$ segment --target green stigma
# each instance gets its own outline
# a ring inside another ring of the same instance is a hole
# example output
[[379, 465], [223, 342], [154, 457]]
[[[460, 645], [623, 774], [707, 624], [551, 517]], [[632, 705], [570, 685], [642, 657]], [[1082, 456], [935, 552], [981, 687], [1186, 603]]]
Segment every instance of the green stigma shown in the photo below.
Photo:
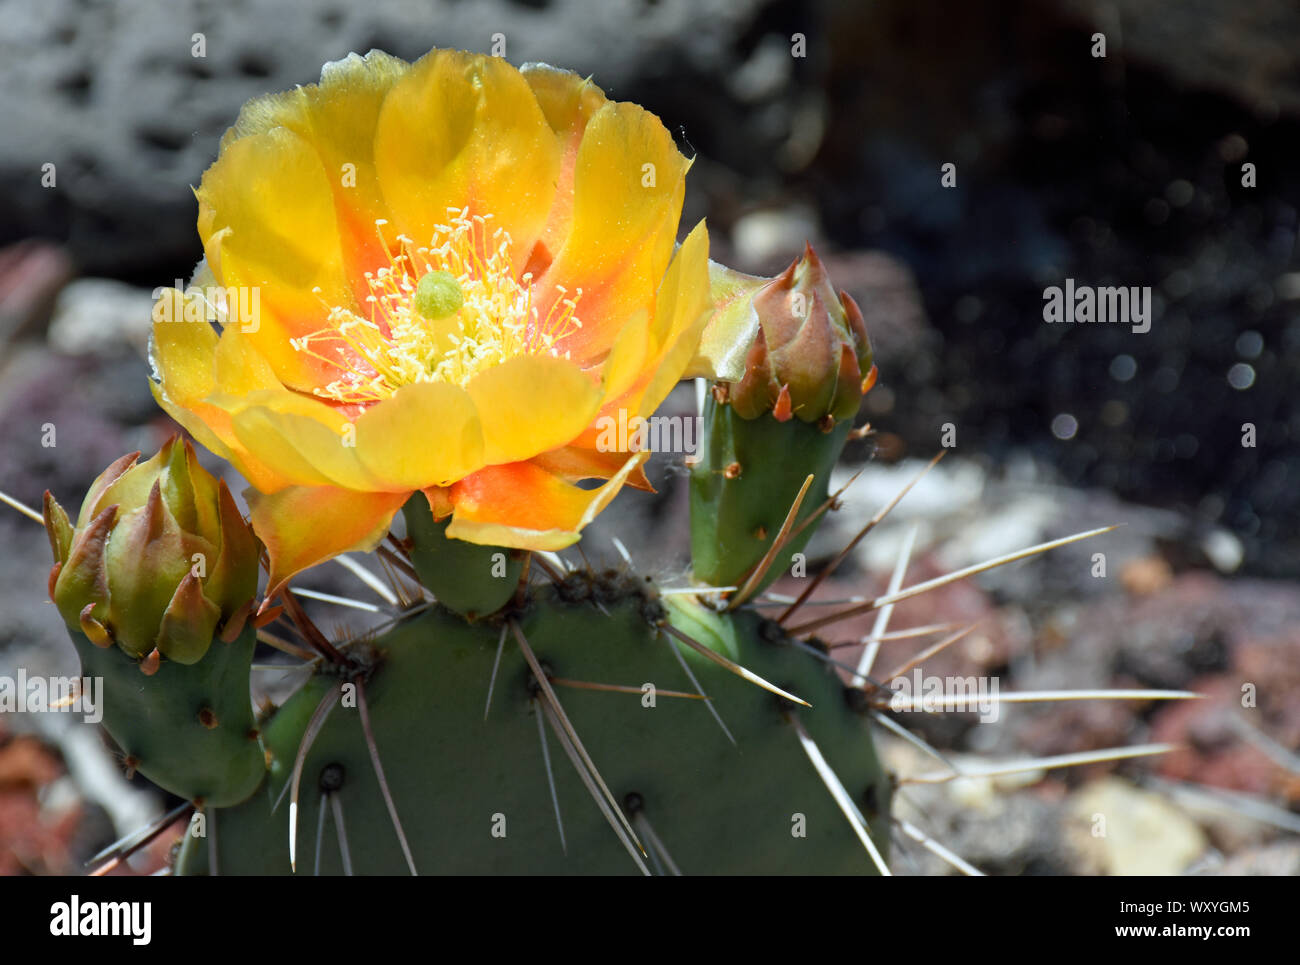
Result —
[[447, 271], [430, 271], [421, 278], [415, 290], [414, 305], [420, 316], [430, 320], [442, 319], [455, 313], [463, 306], [463, 294], [457, 278]]

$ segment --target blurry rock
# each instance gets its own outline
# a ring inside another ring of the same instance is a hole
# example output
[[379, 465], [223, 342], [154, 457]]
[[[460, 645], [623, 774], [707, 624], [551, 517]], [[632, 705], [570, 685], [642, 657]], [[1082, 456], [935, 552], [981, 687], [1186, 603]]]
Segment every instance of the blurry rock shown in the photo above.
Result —
[[1149, 789], [1163, 795], [1202, 827], [1220, 852], [1231, 855], [1248, 848], [1259, 846], [1277, 838], [1279, 832], [1295, 834], [1300, 831], [1300, 816], [1262, 795], [1226, 790], [1193, 781], [1171, 781], [1158, 777], [1149, 777]]
[[[79, 263], [96, 274], [187, 272], [199, 256], [191, 188], [216, 156], [218, 139], [247, 99], [318, 80], [322, 63], [378, 47], [411, 60], [435, 46], [487, 51], [501, 43], [511, 63], [540, 60], [588, 75], [618, 99], [628, 99], [631, 83], [653, 78], [661, 97], [709, 99], [698, 77], [709, 76], [719, 90], [743, 53], [736, 50], [760, 5], [759, 0], [703, 0], [690, 4], [647, 4], [632, 0], [533, 4], [507, 0], [373, 0], [362, 5], [333, 0], [253, 0], [235, 5], [211, 4], [203, 0], [130, 0], [88, 5], [77, 0], [1, 0], [0, 9], [0, 145], [0, 202], [6, 212], [0, 242], [34, 234], [68, 237]], [[54, 165], [54, 186], [42, 186], [46, 163]], [[670, 83], [690, 71], [696, 78], [688, 88]], [[670, 128], [684, 119], [667, 117]]]
[[[997, 875], [1040, 874], [1077, 874], [1085, 869], [1078, 854], [1062, 834], [1063, 814], [1060, 802], [1039, 788], [1015, 789], [1022, 783], [975, 779], [942, 784], [913, 784], [895, 798], [894, 813], [900, 819], [907, 820], [986, 874]], [[878, 745], [888, 768], [903, 775], [933, 771], [942, 765], [910, 745], [888, 738]], [[934, 875], [957, 873], [948, 863], [909, 841], [899, 846], [891, 866], [896, 873]]]
[[150, 291], [107, 279], [88, 278], [75, 281], [65, 287], [58, 297], [48, 335], [50, 345], [57, 351], [72, 355], [81, 354], [96, 354], [118, 350], [124, 346], [132, 346], [142, 357], [146, 353], [151, 324], [152, 299]]
[[729, 86], [738, 99], [751, 103], [769, 98], [790, 80], [793, 62], [789, 40], [776, 34], [767, 34], [750, 56], [728, 79]]
[[1172, 572], [1168, 564], [1162, 557], [1152, 555], [1133, 560], [1127, 563], [1120, 572], [1120, 579], [1126, 590], [1134, 596], [1149, 596], [1166, 588], [1172, 581]]
[[1211, 873], [1226, 876], [1281, 876], [1294, 877], [1300, 875], [1300, 841], [1286, 840], [1253, 847], [1229, 858]]
[[[1004, 711], [1006, 726], [1000, 736], [1005, 743], [996, 749], [1001, 753], [1007, 753], [1009, 746], [1021, 749], [1023, 753], [1035, 756], [1085, 752], [1137, 743], [1140, 736], [1135, 730], [1134, 721], [1137, 711], [1132, 703], [1098, 700], [1050, 702], [1034, 705], [1012, 706]], [[1072, 674], [1068, 672], [1049, 675], [1033, 673], [1018, 674], [1013, 689], [1084, 689], [1088, 682], [1098, 678]], [[1071, 770], [1061, 778], [1071, 781], [1083, 781], [1097, 774], [1114, 770], [1118, 765], [1106, 762]], [[1106, 687], [1112, 682], [1102, 677], [1099, 686]], [[1058, 671], [1069, 664], [1056, 663], [1053, 669]]]
[[1167, 778], [1190, 781], [1211, 786], [1261, 794], [1271, 793], [1282, 773], [1277, 764], [1260, 751], [1237, 738], [1226, 725], [1227, 716], [1240, 711], [1240, 692], [1235, 681], [1230, 679], [1192, 681], [1196, 691], [1205, 695], [1203, 700], [1162, 709], [1154, 720], [1151, 734], [1152, 740], [1179, 744], [1179, 748], [1158, 759], [1158, 773]]
[[[992, 569], [976, 579], [977, 584], [1028, 605], [1049, 606], [1053, 601], [1105, 596], [1115, 590], [1113, 579], [1128, 561], [1151, 555], [1155, 536], [1177, 539], [1181, 518], [1176, 514], [1123, 503], [1102, 492], [1082, 491], [1059, 485], [1049, 464], [1025, 459], [993, 474], [983, 459], [956, 450], [920, 479], [884, 520], [854, 551], [860, 567], [888, 572], [896, 559], [904, 536], [912, 524], [918, 526], [916, 554], [939, 547], [938, 560], [951, 571], [1088, 529], [1123, 523], [1120, 528], [1085, 541], [1067, 545], [1021, 564]], [[842, 465], [831, 478], [833, 491], [844, 485], [861, 469], [861, 474], [840, 499], [844, 508], [828, 516], [811, 543], [810, 556], [828, 556], [847, 543], [864, 522], [896, 496], [926, 465], [922, 459], [910, 458], [895, 464]], [[1097, 571], [1096, 553], [1104, 554], [1104, 570]], [[937, 430], [934, 447], [919, 455], [930, 456], [939, 450]]]
[[1238, 644], [1235, 668], [1240, 672], [1236, 680], [1239, 706], [1248, 695], [1252, 696], [1260, 712], [1257, 724], [1267, 731], [1275, 741], [1292, 750], [1300, 748], [1300, 702], [1295, 699], [1300, 690], [1300, 621], [1275, 635], [1257, 634], [1243, 640]]
[[1105, 873], [1113, 875], [1178, 875], [1204, 852], [1208, 844], [1201, 829], [1180, 810], [1169, 803], [1163, 796], [1139, 789], [1120, 779], [1112, 777], [1092, 783], [1072, 795], [1067, 804], [1067, 810], [1075, 822], [1089, 829], [1104, 829], [1104, 833], [1093, 837]]
[[68, 846], [75, 834], [79, 820], [79, 808], [73, 807], [54, 813], [42, 804], [40, 792], [63, 772], [57, 756], [39, 740], [29, 737], [20, 737], [6, 740], [7, 735], [0, 731], [0, 875], [31, 874], [71, 874], [77, 871]]
[[[1003, 751], [1019, 746], [1043, 755], [1154, 740], [1182, 745], [1182, 749], [1152, 759], [1148, 767], [1169, 777], [1262, 794], [1284, 795], [1286, 769], [1246, 742], [1227, 725], [1225, 714], [1248, 713], [1253, 724], [1285, 748], [1300, 747], [1300, 714], [1293, 696], [1300, 691], [1300, 638], [1291, 627], [1300, 624], [1300, 593], [1289, 584], [1239, 580], [1225, 581], [1209, 572], [1179, 574], [1166, 589], [1146, 597], [1103, 596], [1083, 605], [1056, 606], [1042, 626], [1034, 663], [1016, 667], [1015, 686], [1019, 689], [1075, 689], [1083, 687], [1142, 687], [1191, 690], [1203, 695], [1201, 700], [1157, 702], [1097, 701], [1018, 708], [1008, 719]], [[1243, 708], [1247, 697], [1255, 706]]]
[[[805, 241], [818, 245], [820, 236], [816, 214], [800, 204], [779, 208], [763, 208], [743, 215], [734, 222], [731, 232], [732, 245], [736, 253], [738, 269], [765, 275], [787, 267], [794, 256], [801, 252]], [[832, 273], [830, 278], [838, 289], [844, 284]]]
[[0, 789], [7, 790], [18, 789], [37, 790], [53, 781], [62, 771], [56, 757], [36, 739], [31, 737], [17, 737], [0, 746]]
[[[914, 552], [918, 556], [953, 529], [952, 519], [977, 504], [986, 479], [982, 467], [970, 461], [948, 457], [916, 483], [888, 517], [855, 547], [855, 560], [861, 569], [888, 573], [898, 557], [905, 535], [912, 525], [919, 527]], [[845, 462], [833, 472], [830, 487], [833, 492], [844, 488], [859, 470], [860, 474], [839, 498], [840, 508], [826, 516], [810, 544], [809, 557], [830, 557], [840, 551], [879, 509], [893, 500], [925, 467], [924, 460], [909, 459], [889, 466], [873, 462], [858, 467]]]
[[1206, 533], [1202, 540], [1201, 546], [1206, 556], [1219, 571], [1225, 574], [1235, 572], [1241, 565], [1244, 559], [1244, 548], [1240, 539], [1225, 529], [1215, 528]]
[[1226, 91], [1265, 116], [1276, 116], [1279, 112], [1300, 113], [1300, 56], [1290, 39], [1300, 33], [1300, 9], [1285, 0], [1261, 0], [1225, 6], [1211, 0], [1061, 0], [1061, 7], [1085, 19], [1092, 28], [1106, 32], [1114, 53], [1155, 65], [1182, 83]]
[[133, 351], [65, 357], [35, 346], [7, 355], [7, 365], [0, 369], [0, 448], [6, 455], [0, 471], [0, 488], [25, 501], [39, 505], [42, 491], [49, 487], [58, 498], [77, 506], [89, 483], [113, 460], [132, 450], [153, 448], [164, 438], [150, 429], [148, 424], [165, 420], [149, 392], [147, 367]]
[[27, 240], [0, 249], [0, 346], [19, 336], [38, 330], [48, 319], [57, 294], [73, 275], [72, 261], [61, 247], [44, 242]]

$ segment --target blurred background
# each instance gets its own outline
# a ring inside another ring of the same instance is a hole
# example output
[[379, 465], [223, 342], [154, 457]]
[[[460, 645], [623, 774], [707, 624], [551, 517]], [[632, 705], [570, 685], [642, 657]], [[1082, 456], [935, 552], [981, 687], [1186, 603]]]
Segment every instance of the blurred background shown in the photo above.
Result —
[[[46, 488], [74, 508], [92, 478], [123, 451], [155, 449], [172, 427], [150, 398], [144, 357], [152, 289], [188, 277], [200, 255], [192, 190], [245, 99], [317, 79], [322, 62], [378, 47], [412, 60], [436, 45], [489, 52], [498, 34], [512, 63], [540, 60], [590, 75], [610, 95], [654, 110], [694, 158], [682, 226], [707, 217], [714, 258], [744, 271], [775, 274], [811, 239], [837, 282], [863, 306], [881, 375], [861, 414], [877, 431], [848, 449], [843, 475], [868, 467], [811, 550], [826, 559], [939, 448], [942, 425], [956, 426], [956, 449], [834, 578], [824, 593], [845, 596], [882, 588], [904, 531], [916, 525], [919, 541], [908, 582], [1091, 525], [1127, 524], [1103, 539], [899, 607], [894, 627], [980, 618], [979, 631], [926, 666], [927, 673], [998, 675], [1003, 690], [1101, 686], [1190, 687], [1209, 696], [1193, 705], [1063, 704], [1008, 710], [995, 725], [964, 715], [899, 717], [950, 755], [1053, 754], [1155, 740], [1183, 741], [1187, 749], [1150, 761], [914, 793], [899, 805], [966, 858], [992, 873], [1300, 873], [1300, 400], [1300, 164], [1300, 7], [1284, 0], [1042, 0], [1031, 2], [692, 0], [138, 0], [0, 0], [0, 489], [33, 506]], [[96, 849], [158, 814], [167, 802], [142, 781], [128, 782], [98, 733], [59, 714], [0, 716], [0, 873], [75, 873]], [[7, 509], [0, 520], [0, 673], [76, 673], [76, 657], [44, 592], [50, 552], [39, 527]], [[668, 581], [686, 569], [683, 457], [664, 454], [653, 471], [658, 497], [625, 494], [582, 542], [598, 558], [617, 534]], [[1045, 325], [1042, 293], [1069, 277], [1081, 284], [1152, 287], [1152, 327]], [[356, 594], [365, 590], [342, 569], [322, 568], [306, 584]], [[945, 867], [915, 848], [899, 858], [900, 873], [940, 873]], [[897, 770], [928, 769], [906, 745], [888, 746]], [[1105, 839], [1091, 836], [1089, 814], [1117, 814]], [[165, 836], [134, 870], [159, 868], [170, 840]], [[695, 393], [684, 386], [668, 406], [691, 412]], [[942, 165], [954, 164], [955, 186], [941, 186]], [[1106, 575], [1094, 576], [1094, 552], [1106, 553]], [[870, 625], [835, 630], [848, 641]]]

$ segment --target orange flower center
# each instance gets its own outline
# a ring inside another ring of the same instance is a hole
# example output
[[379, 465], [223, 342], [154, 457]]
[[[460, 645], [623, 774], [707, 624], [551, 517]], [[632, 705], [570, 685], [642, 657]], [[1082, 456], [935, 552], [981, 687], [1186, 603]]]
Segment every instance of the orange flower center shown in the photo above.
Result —
[[[291, 340], [293, 347], [338, 369], [338, 378], [313, 390], [315, 395], [347, 404], [369, 404], [392, 396], [401, 386], [424, 381], [443, 381], [463, 385], [479, 372], [518, 355], [539, 354], [567, 357], [558, 347], [564, 338], [582, 326], [574, 312], [583, 290], [570, 297], [562, 285], [544, 318], [535, 303], [530, 272], [516, 279], [513, 268], [510, 235], [500, 227], [489, 232], [490, 215], [469, 217], [468, 210], [449, 209], [449, 224], [437, 226], [430, 244], [418, 247], [406, 235], [399, 235], [400, 252], [389, 255], [389, 264], [366, 274], [368, 318], [347, 308], [325, 304], [328, 324], [319, 330]], [[386, 220], [375, 222], [382, 242]]]

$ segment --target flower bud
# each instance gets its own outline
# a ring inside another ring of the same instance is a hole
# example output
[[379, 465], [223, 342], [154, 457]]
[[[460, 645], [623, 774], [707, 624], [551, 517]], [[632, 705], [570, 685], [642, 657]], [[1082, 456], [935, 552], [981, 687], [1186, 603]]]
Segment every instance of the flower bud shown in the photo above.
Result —
[[730, 402], [743, 419], [754, 419], [770, 411], [782, 423], [794, 417], [808, 423], [843, 421], [855, 417], [862, 397], [875, 381], [873, 353], [860, 310], [848, 293], [835, 291], [820, 260], [810, 246], [785, 272], [767, 281], [756, 279], [749, 302], [757, 322], [741, 379], [730, 386]]
[[189, 442], [173, 436], [152, 459], [137, 464], [139, 452], [120, 458], [95, 480], [86, 496], [75, 527], [48, 491], [45, 496], [45, 522], [55, 560], [50, 579], [50, 594], [68, 626], [102, 648], [115, 645], [140, 662], [145, 674], [156, 672], [160, 658], [193, 665], [204, 656], [218, 632], [229, 640], [240, 631], [257, 590], [259, 547], [226, 486], [200, 465]]
[[[846, 441], [862, 397], [876, 380], [872, 351], [860, 310], [846, 293], [836, 294], [820, 261], [810, 247], [786, 271], [771, 280], [749, 276], [710, 263], [714, 313], [702, 338], [692, 370], [715, 380], [714, 391], [704, 400], [702, 445], [691, 471], [692, 570], [695, 578], [715, 586], [740, 585], [754, 579], [751, 591], [762, 591], [785, 567], [771, 565], [774, 541], [781, 539], [780, 554], [785, 561], [802, 551], [815, 530], [814, 515], [827, 498], [829, 478]], [[805, 495], [791, 521], [794, 528], [784, 539], [781, 531], [800, 492]]]

